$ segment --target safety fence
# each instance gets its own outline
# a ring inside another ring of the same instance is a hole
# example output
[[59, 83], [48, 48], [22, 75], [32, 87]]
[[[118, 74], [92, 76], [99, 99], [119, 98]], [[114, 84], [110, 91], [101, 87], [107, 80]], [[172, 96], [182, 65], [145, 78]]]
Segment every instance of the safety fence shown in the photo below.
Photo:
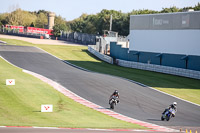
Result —
[[88, 51], [100, 59], [108, 63], [113, 64], [113, 58], [109, 56], [102, 54], [95, 50], [96, 45], [95, 47], [95, 45], [88, 45]]
[[128, 61], [117, 59], [116, 60], [117, 64], [120, 66], [132, 68], [138, 69], [151, 71], [158, 72], [162, 73], [175, 75], [180, 76], [192, 78], [196, 79], [200, 79], [200, 71], [191, 70], [179, 68], [172, 67], [166, 66], [157, 65], [153, 64], [149, 64], [136, 62]]
[[90, 45], [88, 44], [92, 45], [95, 45], [96, 43], [96, 35], [83, 33], [73, 32], [61, 32], [61, 35], [59, 39], [73, 42], [78, 43], [84, 44], [86, 45]]
[[[61, 33], [60, 37], [57, 38], [60, 40], [64, 40], [76, 43], [78, 43], [86, 45], [96, 45], [96, 35], [83, 33], [73, 32], [66, 32], [61, 31]], [[56, 37], [50, 36], [47, 34], [30, 33], [26, 32], [19, 32], [19, 30], [15, 29], [9, 29], [3, 28], [5, 29], [0, 28], [0, 33], [3, 34], [13, 35], [18, 36], [26, 37], [37, 38], [41, 38], [42, 36], [42, 40], [44, 38], [50, 38], [54, 39]]]

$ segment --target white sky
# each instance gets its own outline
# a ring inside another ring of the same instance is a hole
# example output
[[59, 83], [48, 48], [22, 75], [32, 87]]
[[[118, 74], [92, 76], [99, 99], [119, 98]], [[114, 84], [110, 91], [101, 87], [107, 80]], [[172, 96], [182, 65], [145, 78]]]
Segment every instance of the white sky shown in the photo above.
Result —
[[133, 10], [144, 9], [148, 9], [160, 11], [163, 8], [168, 8], [174, 6], [181, 8], [191, 6], [195, 6], [200, 0], [0, 0], [1, 5], [0, 6], [0, 13], [10, 12], [17, 7], [18, 7], [24, 10], [31, 11], [45, 10], [54, 12], [57, 14], [55, 15], [60, 15], [68, 21], [77, 18], [83, 13], [91, 14], [95, 14], [99, 12], [103, 9], [106, 9], [111, 10], [111, 9], [119, 11], [120, 10], [125, 13], [129, 12]]

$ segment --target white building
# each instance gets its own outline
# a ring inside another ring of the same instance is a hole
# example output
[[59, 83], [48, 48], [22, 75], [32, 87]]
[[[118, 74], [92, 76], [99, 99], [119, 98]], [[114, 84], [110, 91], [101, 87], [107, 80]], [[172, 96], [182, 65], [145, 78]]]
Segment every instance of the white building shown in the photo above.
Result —
[[188, 55], [195, 55], [200, 56], [200, 13], [199, 11], [196, 11], [192, 12], [175, 13], [159, 14], [137, 15], [131, 15], [130, 18], [130, 33], [129, 38], [130, 40], [129, 51], [139, 51], [157, 53], [181, 54]]

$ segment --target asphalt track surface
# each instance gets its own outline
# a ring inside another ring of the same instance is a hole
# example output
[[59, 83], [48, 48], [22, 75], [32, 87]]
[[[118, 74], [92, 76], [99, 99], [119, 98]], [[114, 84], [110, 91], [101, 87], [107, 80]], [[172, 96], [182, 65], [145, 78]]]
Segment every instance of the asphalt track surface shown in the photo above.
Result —
[[[59, 83], [71, 91], [82, 97], [103, 107], [109, 108], [108, 99], [111, 93], [116, 89], [120, 92], [120, 103], [116, 106], [115, 111], [124, 115], [140, 120], [159, 125], [173, 127], [171, 126], [176, 126], [180, 127], [184, 126], [195, 127], [200, 127], [200, 106], [195, 105], [178, 99], [168, 95], [159, 92], [154, 90], [147, 87], [144, 87], [121, 78], [97, 73], [84, 71], [71, 66], [56, 58], [35, 47], [19, 46], [12, 46], [0, 45], [0, 56], [1, 56], [13, 64], [24, 69], [40, 74]], [[168, 105], [175, 101], [178, 103], [178, 112], [176, 113], [176, 117], [167, 122], [165, 121], [161, 121], [160, 118], [162, 112]]]

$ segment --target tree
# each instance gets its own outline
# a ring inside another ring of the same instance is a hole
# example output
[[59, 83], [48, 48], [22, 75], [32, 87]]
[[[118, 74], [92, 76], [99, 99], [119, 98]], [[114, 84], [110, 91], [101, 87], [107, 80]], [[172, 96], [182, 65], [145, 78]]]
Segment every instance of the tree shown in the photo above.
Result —
[[64, 20], [61, 16], [56, 16], [55, 19], [55, 24], [53, 28], [53, 32], [54, 36], [58, 37], [59, 35], [60, 37], [61, 31], [68, 31], [69, 29], [69, 28], [66, 24], [65, 18]]
[[48, 16], [47, 16], [42, 12], [38, 14], [35, 24], [36, 27], [41, 28], [45, 28], [46, 26], [47, 24], [48, 26]]
[[6, 19], [7, 19], [8, 23], [8, 24], [13, 25], [22, 25], [23, 21], [23, 12], [20, 8], [18, 9], [17, 10], [12, 12], [8, 15]]
[[0, 14], [0, 26], [5, 24], [5, 17], [6, 19], [5, 15], [6, 14]]
[[200, 9], [200, 4], [199, 1], [197, 5], [195, 5], [194, 9], [195, 11], [199, 11]]
[[55, 26], [54, 24], [53, 31], [54, 32], [52, 32], [55, 37], [59, 37], [61, 35], [61, 31], [66, 31], [66, 25], [62, 24], [56, 24]]
[[35, 22], [36, 18], [36, 16], [35, 15], [30, 13], [26, 11], [24, 11], [19, 8], [19, 9], [16, 10], [12, 12], [6, 16], [6, 21], [7, 23], [5, 24], [15, 25], [30, 26], [32, 22]]
[[[63, 18], [60, 16], [55, 16], [55, 25], [53, 29], [54, 29], [55, 36], [59, 36], [61, 30], [64, 31], [80, 32], [92, 34], [97, 34], [97, 33], [101, 35], [103, 34], [103, 30], [109, 30], [110, 24], [110, 17], [112, 14], [112, 30], [118, 32], [119, 35], [127, 36], [129, 33], [129, 27], [130, 15], [149, 14], [162, 13], [166, 13], [181, 12], [187, 9], [194, 9], [195, 11], [200, 10], [200, 3], [199, 3], [193, 7], [188, 7], [180, 8], [180, 9], [174, 6], [169, 8], [164, 8], [160, 11], [148, 10], [149, 9], [135, 10], [130, 11], [132, 12], [124, 13], [120, 12], [122, 11], [108, 10], [104, 9], [100, 12], [96, 14], [90, 15], [83, 13], [80, 17], [75, 19], [71, 21], [67, 21]], [[45, 28], [48, 22], [48, 15], [49, 11], [41, 10], [32, 12], [24, 11], [19, 8], [14, 11], [10, 13], [6, 13], [0, 14], [0, 24], [6, 25], [4, 24], [29, 26], [41, 28]]]
[[85, 26], [85, 22], [87, 18], [87, 14], [82, 14], [80, 17], [72, 21], [66, 23], [71, 26], [69, 26], [71, 29], [71, 31], [76, 32], [83, 32], [86, 25]]
[[181, 10], [174, 6], [173, 7], [167, 8], [163, 8], [161, 11], [161, 13], [168, 13], [179, 12]]
[[37, 18], [37, 16], [33, 14], [26, 11], [23, 11], [23, 21], [22, 25], [24, 26], [28, 26], [27, 27], [31, 25], [35, 25], [35, 22]]
[[84, 29], [83, 28], [83, 33], [94, 34], [96, 34], [96, 27], [89, 21], [88, 21]]

